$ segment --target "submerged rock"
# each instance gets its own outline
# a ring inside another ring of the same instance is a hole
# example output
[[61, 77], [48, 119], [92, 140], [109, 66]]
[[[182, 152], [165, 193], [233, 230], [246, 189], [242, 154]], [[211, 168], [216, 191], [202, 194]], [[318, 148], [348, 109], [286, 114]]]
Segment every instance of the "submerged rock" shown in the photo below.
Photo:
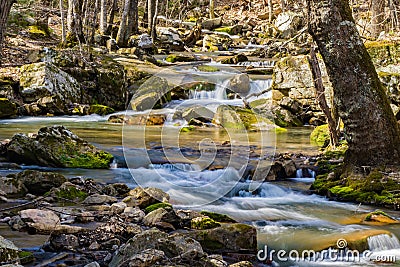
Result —
[[79, 137], [63, 126], [42, 127], [36, 136], [32, 138], [24, 134], [15, 134], [7, 147], [7, 158], [12, 162], [45, 166], [75, 168], [108, 168], [113, 159], [112, 155], [95, 147]]

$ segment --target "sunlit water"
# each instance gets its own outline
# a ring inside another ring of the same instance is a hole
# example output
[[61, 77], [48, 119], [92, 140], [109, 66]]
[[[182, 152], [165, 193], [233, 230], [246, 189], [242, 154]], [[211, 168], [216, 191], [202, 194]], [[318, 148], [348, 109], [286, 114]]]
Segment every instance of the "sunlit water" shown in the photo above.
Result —
[[[178, 208], [204, 209], [227, 214], [239, 221], [252, 224], [258, 228], [259, 249], [266, 245], [271, 249], [300, 250], [317, 248], [324, 244], [342, 238], [346, 239], [355, 234], [368, 231], [386, 230], [393, 234], [391, 238], [400, 237], [399, 225], [383, 226], [372, 226], [359, 223], [360, 214], [373, 210], [374, 208], [330, 201], [319, 196], [304, 194], [303, 190], [311, 183], [312, 179], [303, 180], [299, 178], [284, 182], [256, 184], [241, 180], [235, 168], [212, 171], [202, 170], [201, 166], [186, 163], [172, 164], [157, 163], [149, 164], [145, 161], [141, 164], [142, 157], [140, 153], [130, 159], [138, 164], [137, 168], [117, 168], [106, 170], [52, 169], [33, 166], [23, 166], [23, 168], [34, 168], [57, 171], [69, 177], [80, 176], [93, 178], [103, 182], [126, 182], [132, 187], [137, 185], [136, 181], [145, 186], [154, 186], [162, 188], [170, 194], [172, 203]], [[84, 117], [24, 118], [0, 121], [0, 139], [11, 138], [14, 133], [19, 132], [28, 133], [37, 131], [40, 127], [58, 124], [64, 125], [80, 136], [102, 148], [122, 158], [124, 153], [122, 146], [122, 126], [106, 123], [106, 117], [93, 115]], [[278, 152], [292, 152], [310, 154], [318, 154], [318, 149], [309, 143], [310, 128], [288, 129], [288, 132], [276, 135], [276, 144]], [[179, 134], [179, 147], [198, 149], [201, 141], [208, 138], [219, 144], [230, 139], [225, 130], [218, 129], [208, 129]], [[162, 129], [156, 127], [146, 127], [145, 143], [148, 148], [166, 147], [176, 142], [175, 129], [164, 129], [164, 139], [160, 138]], [[371, 250], [389, 244], [380, 254], [400, 255], [396, 239], [384, 238], [370, 241]], [[236, 140], [235, 146], [248, 145], [257, 145], [259, 136], [257, 133], [250, 133], [244, 140]], [[136, 142], [143, 142], [141, 134], [144, 128], [136, 126], [130, 126], [129, 132], [138, 134], [131, 134], [132, 147]], [[325, 261], [314, 266], [338, 266], [343, 265], [352, 266], [357, 263], [342, 263]], [[286, 263], [280, 262], [280, 266], [312, 266], [309, 262]], [[209, 186], [212, 182], [218, 180], [218, 186]], [[370, 262], [362, 261], [358, 266], [364, 266]], [[399, 213], [389, 212], [393, 216], [399, 218]], [[13, 171], [3, 169], [2, 175]], [[3, 230], [9, 238], [14, 238], [7, 231]], [[22, 237], [14, 236], [18, 244]], [[196, 206], [195, 203], [208, 203], [202, 206]], [[196, 188], [188, 192], [187, 188]]]

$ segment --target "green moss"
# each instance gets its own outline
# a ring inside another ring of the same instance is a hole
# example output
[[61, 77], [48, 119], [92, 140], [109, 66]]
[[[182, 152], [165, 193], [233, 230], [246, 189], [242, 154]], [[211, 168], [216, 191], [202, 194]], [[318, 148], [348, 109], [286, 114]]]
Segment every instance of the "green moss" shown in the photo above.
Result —
[[60, 188], [60, 189], [56, 191], [55, 195], [60, 198], [72, 200], [76, 200], [83, 201], [88, 195], [89, 194], [85, 192], [81, 190], [80, 190], [73, 186], [68, 186], [65, 188]]
[[49, 36], [49, 34], [48, 30], [47, 30], [42, 27], [38, 25], [32, 25], [28, 27], [28, 32], [32, 38], [45, 38]]
[[115, 112], [115, 110], [114, 109], [107, 106], [96, 104], [90, 106], [89, 111], [90, 114], [95, 114], [102, 115], [102, 116], [110, 114]]
[[220, 69], [214, 66], [206, 65], [200, 65], [196, 68], [200, 71], [205, 72], [216, 72], [220, 71]]
[[151, 205], [145, 208], [145, 213], [149, 213], [160, 208], [169, 209], [173, 208], [172, 207], [172, 205], [168, 203], [157, 203], [152, 205]]
[[332, 193], [340, 196], [341, 195], [346, 195], [354, 191], [354, 189], [350, 187], [334, 186], [336, 187], [332, 187], [334, 188], [329, 189]]
[[191, 62], [198, 61], [195, 57], [191, 56], [177, 55], [168, 55], [165, 60], [168, 62], [172, 63], [179, 62]]
[[195, 127], [191, 125], [190, 126], [186, 126], [181, 128], [180, 131], [182, 133], [190, 132], [196, 129], [195, 128]]
[[373, 212], [372, 212], [367, 215], [364, 220], [366, 221], [370, 221], [372, 220], [372, 216], [375, 215], [381, 215], [393, 220], [395, 220], [395, 219], [391, 217], [391, 216], [384, 212], [380, 210], [378, 210]]
[[222, 27], [214, 29], [214, 31], [219, 32], [223, 32], [227, 33], [231, 35], [236, 34], [234, 33], [235, 29], [235, 26], [230, 26], [226, 27]]
[[35, 260], [34, 255], [32, 252], [24, 251], [19, 251], [18, 254], [18, 256], [20, 260], [21, 264], [27, 264], [34, 261]]
[[66, 154], [72, 156], [63, 156], [61, 159], [62, 164], [66, 167], [71, 168], [76, 168], [99, 169], [109, 169], [109, 164], [113, 161], [113, 157], [110, 153], [103, 151], [99, 151], [95, 153], [89, 152], [79, 154], [71, 155], [71, 152]]
[[330, 140], [330, 136], [329, 129], [327, 124], [323, 124], [325, 125], [318, 126], [313, 130], [310, 136], [310, 141], [322, 147], [325, 147], [329, 145]]
[[221, 226], [219, 223], [207, 216], [203, 216], [205, 217], [199, 217], [192, 219], [191, 224], [191, 228], [200, 230], [209, 229], [215, 228]]
[[282, 133], [286, 133], [288, 130], [284, 128], [280, 127], [277, 127], [274, 129], [275, 133], [279, 134]]
[[206, 211], [201, 211], [201, 214], [210, 218], [217, 222], [229, 223], [233, 223], [236, 222], [235, 220], [226, 215], [212, 212]]

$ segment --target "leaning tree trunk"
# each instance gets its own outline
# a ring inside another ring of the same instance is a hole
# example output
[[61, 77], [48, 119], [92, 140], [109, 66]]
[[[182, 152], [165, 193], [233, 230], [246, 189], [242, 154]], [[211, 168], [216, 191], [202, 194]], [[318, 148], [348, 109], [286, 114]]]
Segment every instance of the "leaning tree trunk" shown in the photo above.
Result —
[[109, 34], [112, 32], [112, 26], [113, 28], [115, 14], [118, 9], [118, 0], [112, 0], [112, 8], [111, 8], [109, 17], [107, 30], [106, 33]]
[[376, 39], [383, 30], [384, 32], [385, 12], [385, 1], [381, 0], [372, 0], [371, 6], [372, 16], [371, 22], [372, 24], [372, 36]]
[[61, 38], [61, 44], [63, 47], [66, 43], [66, 35], [65, 18], [65, 14], [63, 4], [63, 0], [59, 0], [60, 15], [61, 25], [61, 31], [62, 29]]
[[9, 13], [14, 2], [14, 0], [0, 0], [0, 64], [1, 66], [2, 58], [2, 48], [5, 31], [7, 25], [7, 21]]
[[127, 28], [127, 20], [131, 3], [131, 0], [125, 0], [124, 8], [123, 11], [119, 28], [116, 39], [117, 44], [122, 47], [123, 46], [125, 45], [125, 36]]
[[345, 126], [345, 137], [349, 146], [345, 156], [345, 165], [349, 167], [374, 166], [382, 166], [400, 163], [400, 145], [399, 128], [390, 106], [387, 96], [375, 70], [374, 66], [358, 32], [347, 0], [307, 0], [309, 31], [317, 45], [325, 63], [329, 77], [334, 89], [334, 102], [338, 109], [338, 113]]

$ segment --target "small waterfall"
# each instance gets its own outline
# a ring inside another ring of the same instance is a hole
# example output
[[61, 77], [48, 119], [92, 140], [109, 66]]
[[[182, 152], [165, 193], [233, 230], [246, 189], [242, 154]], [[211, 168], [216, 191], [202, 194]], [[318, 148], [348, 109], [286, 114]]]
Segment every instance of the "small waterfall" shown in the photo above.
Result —
[[118, 168], [118, 164], [115, 158], [114, 158], [112, 163], [110, 165], [110, 169], [117, 169]]
[[211, 99], [216, 100], [225, 100], [227, 99], [226, 90], [228, 87], [230, 80], [228, 79], [229, 80], [222, 81], [218, 83], [215, 85], [215, 89], [214, 91], [200, 90], [197, 89], [191, 92], [190, 99], [202, 99], [207, 100]]
[[305, 168], [299, 168], [301, 169], [297, 169], [296, 173], [296, 177], [294, 178], [315, 178], [316, 174], [314, 170]]
[[368, 237], [367, 241], [368, 241], [369, 250], [374, 251], [379, 251], [395, 249], [400, 249], [400, 242], [396, 236], [392, 234], [391, 236], [387, 234], [380, 234], [382, 235], [377, 235]]
[[[260, 99], [271, 99], [272, 97], [272, 93], [270, 89], [272, 84], [272, 79], [264, 79], [262, 80], [254, 80], [250, 82], [250, 90], [247, 96], [251, 96], [246, 100], [250, 102], [253, 101]], [[260, 95], [261, 92], [265, 92], [261, 94]]]
[[201, 171], [200, 167], [197, 165], [182, 163], [176, 163], [172, 164], [170, 163], [167, 163], [163, 164], [150, 164], [149, 167], [151, 169], [163, 169], [171, 171], [181, 171], [185, 172], [194, 171]]

